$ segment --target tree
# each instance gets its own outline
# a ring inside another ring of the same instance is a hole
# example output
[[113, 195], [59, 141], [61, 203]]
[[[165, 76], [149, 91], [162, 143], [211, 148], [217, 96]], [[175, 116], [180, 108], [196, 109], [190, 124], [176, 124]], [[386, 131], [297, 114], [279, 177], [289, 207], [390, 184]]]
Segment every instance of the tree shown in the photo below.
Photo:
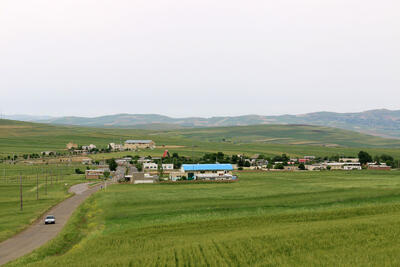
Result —
[[139, 173], [140, 172], [144, 169], [143, 168], [142, 164], [138, 163], [136, 163], [136, 167]]
[[298, 167], [300, 170], [305, 170], [306, 169], [304, 163], [300, 163]]
[[104, 178], [108, 178], [110, 176], [110, 172], [106, 171], [103, 173]]
[[108, 159], [107, 162], [109, 166], [109, 169], [112, 171], [116, 171], [118, 164], [116, 162], [114, 158], [110, 159]]
[[281, 163], [277, 163], [279, 164], [276, 164], [274, 168], [277, 169], [284, 169], [284, 165]]
[[358, 153], [359, 161], [362, 165], [366, 165], [368, 162], [372, 162], [372, 158], [370, 154], [364, 151], [361, 151]]
[[78, 168], [76, 168], [75, 171], [76, 174], [84, 174], [86, 173], [82, 171]]
[[385, 154], [382, 154], [380, 158], [382, 162], [386, 163], [388, 166], [395, 167], [395, 165], [396, 165], [393, 157], [389, 155]]

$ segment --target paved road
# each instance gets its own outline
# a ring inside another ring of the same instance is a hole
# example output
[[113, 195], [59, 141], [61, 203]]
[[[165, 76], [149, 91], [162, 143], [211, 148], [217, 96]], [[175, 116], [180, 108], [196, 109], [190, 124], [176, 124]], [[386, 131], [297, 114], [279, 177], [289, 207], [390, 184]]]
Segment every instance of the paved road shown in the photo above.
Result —
[[[22, 232], [11, 238], [1, 243], [0, 244], [0, 266], [33, 251], [52, 239], [59, 233], [70, 217], [75, 209], [88, 197], [99, 189], [99, 186], [88, 188], [88, 184], [80, 184], [71, 187], [69, 191], [75, 193], [75, 195], [65, 200], [50, 210], [50, 211], [31, 226]], [[53, 214], [56, 218], [56, 224], [52, 225], [44, 225], [44, 217], [48, 214]]]

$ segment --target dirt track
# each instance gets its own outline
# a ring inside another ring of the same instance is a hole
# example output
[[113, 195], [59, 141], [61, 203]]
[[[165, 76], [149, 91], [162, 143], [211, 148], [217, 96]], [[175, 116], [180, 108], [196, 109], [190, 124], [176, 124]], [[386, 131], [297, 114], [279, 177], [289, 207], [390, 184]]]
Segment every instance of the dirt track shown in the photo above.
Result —
[[[0, 266], [33, 251], [52, 239], [59, 233], [70, 217], [75, 209], [90, 195], [98, 190], [99, 186], [88, 188], [88, 184], [80, 184], [71, 187], [70, 192], [76, 193], [75, 195], [65, 200], [50, 210], [46, 215], [24, 231], [9, 239], [1, 243], [0, 244]], [[56, 224], [52, 225], [44, 225], [44, 217], [48, 214], [53, 214], [56, 218]]]

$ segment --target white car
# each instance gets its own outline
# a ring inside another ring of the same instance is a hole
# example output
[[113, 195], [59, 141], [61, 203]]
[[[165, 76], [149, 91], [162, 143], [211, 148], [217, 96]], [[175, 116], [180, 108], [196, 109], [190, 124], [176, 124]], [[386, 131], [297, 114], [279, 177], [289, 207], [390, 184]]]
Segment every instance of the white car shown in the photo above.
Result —
[[45, 220], [45, 224], [55, 224], [55, 216], [53, 215], [49, 215], [47, 216], [46, 216]]

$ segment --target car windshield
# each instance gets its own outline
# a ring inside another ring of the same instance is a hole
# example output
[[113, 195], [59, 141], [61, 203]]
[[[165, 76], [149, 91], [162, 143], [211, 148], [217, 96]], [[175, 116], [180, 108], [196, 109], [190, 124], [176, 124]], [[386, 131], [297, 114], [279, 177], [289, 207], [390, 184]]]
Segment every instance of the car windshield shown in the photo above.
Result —
[[50, 215], [51, 216], [47, 216], [46, 219], [54, 219], [54, 216]]

